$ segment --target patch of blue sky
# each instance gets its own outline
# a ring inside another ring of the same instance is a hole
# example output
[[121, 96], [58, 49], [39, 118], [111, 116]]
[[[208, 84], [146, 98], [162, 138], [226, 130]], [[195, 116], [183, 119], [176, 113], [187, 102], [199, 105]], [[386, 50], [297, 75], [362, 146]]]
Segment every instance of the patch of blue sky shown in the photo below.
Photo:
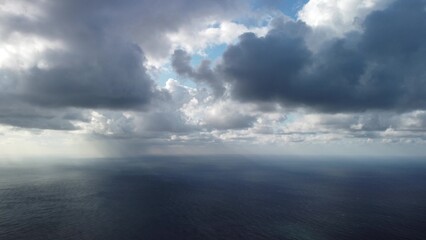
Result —
[[226, 50], [228, 46], [227, 44], [216, 44], [218, 45], [213, 45], [208, 47], [205, 49], [204, 49], [202, 54], [194, 54], [191, 59], [191, 65], [194, 67], [198, 66], [204, 59], [207, 59], [214, 63], [217, 60], [221, 57]]
[[[189, 79], [185, 77], [179, 76], [175, 73], [170, 63], [170, 62], [161, 67], [160, 69], [153, 71], [151, 75], [152, 75], [156, 82], [160, 86], [165, 86], [166, 81], [171, 78], [177, 80], [183, 84], [190, 87], [195, 87], [195, 83]], [[196, 53], [191, 56], [191, 65], [193, 68], [197, 68], [201, 62], [205, 59], [209, 60], [213, 63], [212, 66], [213, 67], [216, 61], [220, 58], [227, 48], [227, 44], [219, 44], [217, 45], [213, 45], [203, 50], [203, 54]]]
[[266, 0], [268, 1], [262, 0], [252, 0], [252, 5], [253, 9], [274, 8], [275, 8], [279, 10], [286, 15], [294, 19], [297, 19], [297, 15], [300, 10], [309, 0]]
[[285, 120], [283, 122], [286, 126], [286, 124], [290, 124], [297, 121], [300, 117], [300, 114], [296, 113], [289, 113], [288, 115], [287, 113]]
[[203, 56], [199, 54], [195, 54], [191, 56], [191, 60], [190, 63], [192, 67], [197, 67], [203, 60], [207, 58], [209, 59], [211, 59], [207, 57], [209, 56]]
[[222, 44], [218, 45], [212, 46], [206, 49], [205, 52], [211, 61], [215, 61], [221, 57], [226, 50], [228, 46], [227, 44]]
[[268, 26], [270, 22], [274, 17], [269, 13], [265, 14], [260, 14], [260, 16], [258, 15], [242, 17], [237, 19], [235, 19], [232, 21], [238, 24], [241, 24], [249, 28], [254, 27], [263, 27]]
[[290, 113], [286, 115], [286, 121], [287, 123], [291, 123], [295, 121], [299, 118], [300, 118], [300, 115], [295, 113]]
[[164, 65], [163, 64], [162, 68], [151, 72], [151, 75], [158, 86], [163, 87], [167, 84], [166, 83], [169, 79], [173, 79], [179, 81], [179, 83], [188, 87], [196, 88], [196, 84], [192, 81], [186, 77], [182, 76], [179, 76], [173, 69], [170, 63], [168, 63]]
[[151, 76], [152, 76], [154, 80], [159, 86], [164, 87], [167, 80], [171, 78], [173, 79], [177, 79], [178, 77], [176, 73], [174, 72], [169, 62], [161, 67], [161, 69], [158, 69], [151, 72]]

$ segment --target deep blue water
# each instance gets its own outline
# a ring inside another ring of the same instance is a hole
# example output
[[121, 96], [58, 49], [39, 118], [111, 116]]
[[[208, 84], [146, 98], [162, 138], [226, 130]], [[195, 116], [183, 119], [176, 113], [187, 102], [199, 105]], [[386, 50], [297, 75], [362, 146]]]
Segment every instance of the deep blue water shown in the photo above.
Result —
[[217, 157], [145, 157], [138, 159], [104, 160], [75, 163], [71, 161], [61, 164], [0, 164], [0, 240], [95, 239], [105, 240], [114, 239], [165, 239], [169, 240], [190, 239], [312, 239], [318, 240], [329, 239], [373, 239], [417, 239], [426, 240], [426, 160], [392, 160], [304, 159], [221, 156]]

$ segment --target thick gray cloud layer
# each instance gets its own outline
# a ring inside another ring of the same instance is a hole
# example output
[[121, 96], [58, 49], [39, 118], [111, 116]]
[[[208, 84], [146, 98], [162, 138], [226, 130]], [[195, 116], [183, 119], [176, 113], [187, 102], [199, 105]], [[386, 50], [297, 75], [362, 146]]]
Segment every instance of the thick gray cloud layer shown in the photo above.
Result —
[[291, 22], [279, 23], [264, 37], [258, 37], [250, 33], [242, 35], [239, 43], [228, 48], [223, 57], [223, 62], [218, 68], [232, 85], [233, 96], [242, 101], [265, 102], [279, 102], [285, 105], [304, 106], [324, 111], [338, 112], [343, 111], [362, 111], [372, 109], [398, 110], [426, 109], [426, 71], [424, 67], [426, 63], [426, 0], [399, 0], [382, 11], [372, 12], [365, 20], [362, 32], [352, 32], [342, 38], [329, 41], [317, 52], [312, 52], [307, 46], [305, 40], [311, 29], [302, 22]]
[[153, 82], [148, 75], [143, 65], [143, 55], [141, 50], [137, 46], [113, 41], [112, 43], [98, 43], [101, 45], [92, 51], [83, 53], [79, 52], [75, 52], [63, 54], [56, 54], [52, 56], [51, 61], [61, 63], [51, 69], [32, 68], [24, 75], [25, 79], [22, 88], [22, 97], [44, 106], [54, 106], [52, 107], [71, 106], [89, 108], [131, 108], [146, 105], [153, 96], [155, 92]]

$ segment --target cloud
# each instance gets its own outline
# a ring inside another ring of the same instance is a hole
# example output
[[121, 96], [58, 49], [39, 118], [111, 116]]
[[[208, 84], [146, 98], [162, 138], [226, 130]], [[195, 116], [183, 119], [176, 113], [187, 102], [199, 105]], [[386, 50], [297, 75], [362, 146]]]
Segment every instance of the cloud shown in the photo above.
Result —
[[375, 11], [368, 15], [363, 23], [363, 30], [359, 32], [349, 32], [344, 37], [331, 39], [316, 52], [312, 52], [307, 45], [306, 37], [313, 29], [302, 22], [280, 22], [264, 37], [259, 37], [251, 33], [242, 34], [239, 43], [229, 47], [223, 55], [223, 60], [218, 69], [232, 86], [233, 97], [242, 101], [255, 102], [278, 102], [286, 106], [306, 107], [329, 112], [340, 112], [361, 111], [377, 109], [384, 110], [406, 111], [426, 108], [425, 85], [426, 73], [423, 66], [426, 62], [426, 1], [422, 0], [397, 1], [381, 11]]
[[73, 41], [89, 40], [90, 37], [95, 44], [98, 36], [111, 36], [118, 35], [139, 45], [149, 57], [161, 56], [165, 57], [169, 54], [170, 42], [169, 35], [181, 30], [210, 22], [234, 17], [238, 12], [242, 12], [248, 9], [248, 5], [242, 0], [219, 0], [215, 1], [203, 0], [194, 2], [190, 0], [177, 0], [166, 4], [153, 0], [124, 0], [119, 3], [112, 0], [94, 0], [89, 2], [81, 0], [71, 1], [65, 1], [41, 0], [32, 1], [24, 0], [17, 0], [4, 5], [1, 18], [3, 33], [18, 32], [30, 33]]
[[92, 111], [90, 115], [90, 120], [86, 123], [81, 124], [81, 128], [88, 132], [105, 138], [118, 139], [129, 139], [136, 138], [168, 141], [172, 135], [186, 135], [200, 130], [198, 124], [188, 121], [181, 108], [191, 99], [193, 94], [191, 89], [180, 84], [175, 80], [169, 78], [165, 87], [160, 90], [165, 94], [166, 98], [157, 99], [152, 105], [149, 111], [137, 111], [131, 110], [127, 111], [105, 110], [100, 110]]
[[257, 119], [258, 113], [254, 111], [246, 106], [242, 106], [234, 102], [230, 101], [222, 101], [213, 103], [209, 106], [205, 106], [201, 125], [209, 129], [219, 130], [240, 129], [246, 129], [252, 127]]
[[38, 129], [48, 129], [68, 131], [78, 130], [80, 128], [74, 123], [81, 122], [85, 122], [89, 121], [88, 114], [87, 112], [76, 109], [71, 109], [67, 108], [63, 109], [46, 109], [30, 105], [25, 103], [12, 101], [4, 97], [2, 100], [0, 115], [0, 124], [10, 125], [23, 128]]
[[223, 85], [223, 83], [213, 70], [211, 69], [210, 64], [211, 64], [209, 60], [203, 60], [200, 64], [197, 69], [193, 69], [190, 62], [191, 61], [191, 57], [188, 53], [183, 50], [175, 50], [172, 56], [172, 64], [173, 68], [179, 75], [193, 79], [195, 82], [207, 84], [213, 91], [214, 95], [219, 97], [223, 95], [226, 89]]
[[[238, 36], [246, 32], [254, 32], [259, 35], [265, 35], [268, 30], [268, 25], [263, 23], [258, 26], [254, 26], [248, 27], [241, 23], [234, 22], [227, 20], [217, 20], [213, 23], [209, 22], [204, 25], [196, 26], [192, 28], [184, 28], [175, 33], [168, 35], [175, 49], [183, 49], [191, 54], [195, 52], [204, 55], [204, 50], [210, 47], [223, 44], [231, 44], [238, 40]], [[269, 22], [270, 15], [263, 17], [251, 17], [261, 19], [265, 18], [264, 22]], [[256, 21], [263, 22], [258, 20]]]
[[[284, 134], [288, 134], [291, 136], [302, 136], [301, 141], [317, 141], [326, 137], [334, 136], [327, 141], [346, 141], [369, 142], [373, 141], [387, 143], [424, 143], [425, 138], [424, 135], [426, 128], [425, 120], [426, 118], [425, 111], [416, 110], [408, 112], [402, 114], [393, 112], [384, 111], [380, 112], [350, 113], [339, 113], [335, 114], [325, 113], [301, 113], [292, 121], [285, 122], [282, 129]], [[308, 136], [317, 136], [317, 140], [314, 140]]]
[[311, 0], [305, 4], [298, 14], [298, 19], [304, 22], [311, 27], [327, 31], [327, 34], [331, 36], [343, 36], [344, 33], [356, 30], [361, 30], [363, 20], [373, 11], [382, 10], [396, 0]]
[[[425, 67], [426, 61], [426, 2], [422, 0], [360, 0], [311, 0], [300, 13], [297, 22], [273, 9], [275, 2], [242, 18], [249, 9], [249, 1], [237, 0], [177, 0], [166, 3], [153, 0], [96, 0], [92, 1], [16, 0], [1, 2], [0, 7], [0, 129], [4, 137], [1, 146], [8, 146], [10, 139], [24, 139], [31, 134], [31, 139], [22, 142], [34, 142], [38, 135], [43, 136], [40, 145], [61, 145], [61, 140], [86, 138], [89, 146], [98, 141], [107, 143], [100, 152], [138, 152], [191, 151], [194, 146], [202, 151], [213, 152], [217, 150], [232, 152], [227, 146], [260, 149], [281, 149], [283, 145], [346, 142], [424, 143], [426, 127]], [[175, 76], [169, 72], [160, 72], [169, 67], [167, 59], [181, 80], [192, 79], [196, 84], [170, 79], [163, 84], [163, 79]], [[207, 49], [224, 43], [228, 47], [221, 58], [216, 59], [222, 48]], [[192, 64], [192, 53], [207, 58], [196, 65]], [[161, 79], [157, 83], [153, 73], [154, 65]]]
[[[58, 122], [51, 119], [60, 119], [61, 114], [70, 108], [124, 111], [125, 110], [146, 111], [152, 103], [164, 97], [165, 92], [160, 92], [148, 71], [148, 59], [167, 58], [173, 44], [169, 34], [215, 19], [227, 19], [247, 6], [238, 0], [200, 1], [178, 0], [165, 4], [152, 0], [126, 0], [119, 3], [111, 0], [78, 1], [28, 0], [4, 1], [0, 5], [0, 30], [2, 37], [0, 41], [0, 98], [8, 100], [0, 103], [0, 111], [9, 113], [0, 122], [17, 126], [53, 129], [73, 129], [75, 125], [67, 120]], [[32, 108], [37, 109], [37, 116], [26, 113]], [[14, 112], [10, 111], [10, 106], [14, 106]], [[49, 116], [51, 120], [46, 120], [45, 116]]]
[[112, 41], [111, 43], [99, 43], [99, 47], [94, 48], [90, 51], [80, 52], [74, 51], [71, 53], [60, 54], [56, 53], [49, 60], [56, 63], [54, 67], [42, 68], [35, 67], [28, 70], [22, 77], [23, 77], [19, 94], [25, 99], [43, 106], [59, 107], [68, 106], [87, 108], [130, 108], [143, 106], [149, 103], [155, 93], [154, 84], [147, 73], [144, 67], [144, 58], [141, 50], [135, 45]]

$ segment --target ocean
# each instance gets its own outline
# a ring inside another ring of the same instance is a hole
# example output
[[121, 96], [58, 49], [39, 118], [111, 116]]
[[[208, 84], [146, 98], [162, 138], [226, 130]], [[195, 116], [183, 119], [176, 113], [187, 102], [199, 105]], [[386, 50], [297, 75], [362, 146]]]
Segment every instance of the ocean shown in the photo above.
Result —
[[426, 159], [378, 159], [314, 158], [251, 156], [146, 156], [141, 158], [81, 160], [68, 160], [40, 163], [33, 161], [9, 162], [0, 164], [0, 240], [77, 240], [91, 239], [107, 240], [156, 239], [173, 240], [186, 239], [272, 239], [323, 240], [330, 239], [345, 240], [354, 239], [358, 240], [399, 239], [426, 240]]

